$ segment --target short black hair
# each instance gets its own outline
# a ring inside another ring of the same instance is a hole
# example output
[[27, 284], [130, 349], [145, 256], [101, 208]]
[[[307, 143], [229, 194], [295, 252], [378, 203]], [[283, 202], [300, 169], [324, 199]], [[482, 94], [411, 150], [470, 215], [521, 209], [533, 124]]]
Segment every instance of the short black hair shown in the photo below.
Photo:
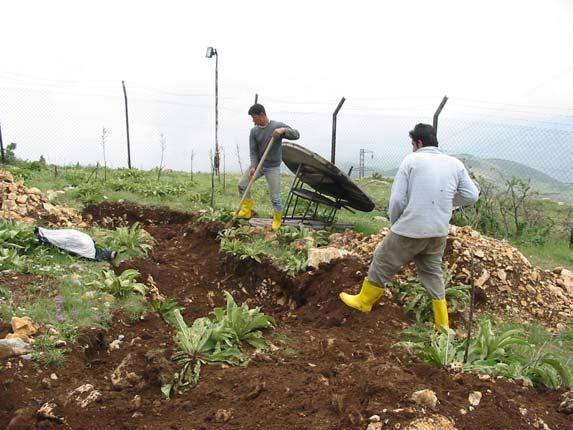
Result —
[[418, 123], [409, 133], [410, 138], [415, 141], [422, 141], [423, 147], [429, 146], [433, 146], [438, 147], [438, 141], [436, 136], [436, 132], [433, 126], [428, 124]]
[[248, 111], [248, 115], [254, 115], [267, 114], [263, 105], [257, 103], [251, 106]]

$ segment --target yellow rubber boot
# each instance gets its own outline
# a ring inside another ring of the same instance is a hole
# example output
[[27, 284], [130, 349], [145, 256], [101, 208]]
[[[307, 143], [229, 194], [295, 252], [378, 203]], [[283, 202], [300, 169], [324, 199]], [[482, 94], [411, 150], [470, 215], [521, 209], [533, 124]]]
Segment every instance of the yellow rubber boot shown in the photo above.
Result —
[[384, 289], [375, 285], [365, 278], [362, 285], [359, 295], [353, 295], [343, 292], [339, 294], [340, 299], [348, 306], [363, 312], [367, 313], [371, 311], [372, 307], [383, 295]]
[[443, 299], [436, 299], [432, 300], [432, 305], [434, 317], [434, 328], [437, 330], [443, 328], [448, 329], [449, 327], [448, 313], [447, 308], [447, 304], [445, 298]]
[[243, 201], [243, 203], [237, 213], [236, 211], [236, 218], [241, 219], [250, 219], [252, 216], [252, 210], [254, 203], [253, 199], [248, 198]]
[[273, 214], [272, 229], [276, 231], [277, 230], [281, 227], [282, 223], [282, 212], [276, 211], [274, 211]]

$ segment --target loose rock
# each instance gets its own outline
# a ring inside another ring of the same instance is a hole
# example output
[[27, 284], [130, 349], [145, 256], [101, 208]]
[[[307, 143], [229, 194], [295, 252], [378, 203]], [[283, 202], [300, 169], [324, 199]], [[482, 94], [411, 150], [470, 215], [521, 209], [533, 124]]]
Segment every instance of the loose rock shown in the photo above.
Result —
[[419, 405], [424, 407], [435, 408], [438, 401], [436, 394], [431, 390], [426, 389], [424, 390], [417, 391], [412, 394], [411, 399], [413, 401]]
[[433, 415], [430, 417], [418, 419], [411, 422], [406, 428], [406, 430], [456, 430], [454, 423], [448, 418], [442, 415]]
[[474, 406], [474, 407], [479, 405], [482, 397], [482, 393], [478, 391], [474, 391], [469, 394], [468, 399], [470, 405]]

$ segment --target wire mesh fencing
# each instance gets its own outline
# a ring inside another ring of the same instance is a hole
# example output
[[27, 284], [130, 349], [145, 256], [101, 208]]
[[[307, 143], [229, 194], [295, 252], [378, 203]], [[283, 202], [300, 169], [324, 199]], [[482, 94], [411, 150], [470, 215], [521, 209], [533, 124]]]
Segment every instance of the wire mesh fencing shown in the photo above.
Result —
[[[16, 142], [16, 156], [34, 161], [43, 156], [48, 163], [63, 165], [79, 163], [85, 165], [106, 164], [110, 167], [127, 167], [126, 113], [121, 83], [102, 82], [87, 86], [72, 82], [28, 79], [0, 74], [0, 125], [4, 147]], [[477, 174], [502, 182], [514, 176], [530, 179], [542, 196], [573, 202], [573, 110], [450, 99], [439, 118], [438, 137], [441, 150], [460, 158]], [[177, 92], [154, 88], [148, 85], [127, 82], [131, 166], [143, 169], [157, 168], [163, 155], [163, 168], [184, 171], [209, 171], [215, 143], [215, 114], [213, 94]], [[439, 100], [347, 98], [338, 115], [335, 165], [355, 179], [377, 174], [393, 176], [402, 159], [412, 150], [408, 133], [418, 122], [430, 123]], [[266, 106], [270, 118], [281, 121], [301, 132], [299, 143], [330, 160], [332, 137], [332, 114], [340, 99], [294, 101], [261, 96], [257, 100]], [[254, 101], [254, 95], [229, 96], [222, 92], [219, 101], [219, 142], [221, 149], [221, 169], [228, 173], [241, 172], [249, 163], [248, 136], [252, 123], [246, 111]]]

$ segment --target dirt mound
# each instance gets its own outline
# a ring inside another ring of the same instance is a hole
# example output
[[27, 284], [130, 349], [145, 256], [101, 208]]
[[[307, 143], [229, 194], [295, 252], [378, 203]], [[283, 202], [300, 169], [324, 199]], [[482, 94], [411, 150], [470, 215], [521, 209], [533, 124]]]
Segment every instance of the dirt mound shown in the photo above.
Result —
[[[515, 247], [492, 238], [484, 236], [469, 227], [450, 227], [444, 259], [456, 282], [476, 285], [481, 299], [477, 309], [482, 312], [500, 315], [505, 319], [528, 321], [534, 319], [543, 322], [548, 328], [561, 329], [573, 316], [573, 281], [568, 270], [561, 268], [549, 271], [533, 266]], [[359, 233], [351, 231], [333, 234], [331, 238], [332, 244], [349, 252], [364, 261], [369, 263], [375, 248], [387, 233], [389, 229], [382, 229], [379, 233], [368, 238]], [[415, 266], [411, 264], [398, 274], [398, 278], [404, 280], [416, 280]]]
[[123, 202], [119, 204], [115, 202], [104, 202], [99, 204], [85, 207], [83, 213], [86, 220], [94, 222], [102, 227], [109, 228], [114, 228], [120, 226], [130, 225], [137, 221], [145, 225], [160, 224], [179, 224], [191, 221], [195, 217], [191, 214], [177, 211], [162, 207], [151, 207], [143, 206], [130, 202]]
[[86, 227], [86, 224], [79, 213], [74, 209], [59, 205], [54, 205], [49, 201], [58, 194], [57, 192], [49, 190], [45, 196], [38, 188], [28, 188], [24, 186], [23, 181], [14, 181], [11, 173], [3, 169], [0, 173], [0, 216], [5, 219], [10, 219], [24, 223], [35, 224], [39, 221], [52, 225], [63, 227]]
[[[410, 323], [397, 304], [385, 299], [367, 315], [347, 309], [337, 298], [338, 292], [358, 287], [367, 265], [359, 259], [349, 257], [323, 265], [317, 270], [292, 279], [268, 265], [234, 261], [218, 253], [219, 245], [213, 232], [201, 225], [188, 222], [169, 224], [156, 222], [144, 226], [158, 241], [151, 257], [124, 262], [120, 268], [137, 268], [145, 281], [151, 274], [160, 291], [185, 306], [185, 320], [209, 315], [213, 307], [223, 305], [223, 290], [230, 291], [237, 301], [261, 306], [277, 320], [277, 328], [266, 333], [270, 349], [254, 355], [247, 367], [204, 366], [197, 387], [168, 401], [161, 399], [160, 384], [175, 371], [169, 358], [174, 348], [172, 329], [157, 316], [150, 314], [140, 321], [131, 321], [117, 314], [110, 330], [96, 329], [82, 333], [64, 368], [37, 370], [28, 362], [14, 360], [0, 370], [0, 428], [6, 428], [19, 409], [35, 412], [48, 401], [54, 402], [54, 415], [65, 419], [66, 425], [53, 421], [55, 428], [146, 429], [266, 429], [366, 430], [371, 415], [378, 415], [385, 428], [407, 428], [414, 420], [441, 415], [454, 422], [457, 429], [528, 429], [542, 421], [554, 430], [570, 428], [570, 417], [556, 412], [562, 391], [543, 392], [503, 379], [481, 380], [476, 376], [461, 374], [452, 378], [446, 371], [420, 362], [392, 347], [396, 330]], [[439, 401], [434, 408], [420, 407], [410, 399], [414, 391], [431, 388]], [[476, 391], [482, 393], [481, 404], [471, 408], [467, 396]], [[161, 219], [169, 214], [152, 211], [136, 220]], [[32, 414], [26, 424], [37, 427], [37, 415]], [[109, 209], [121, 214], [121, 204]], [[57, 379], [49, 378], [52, 372], [57, 374]]]

